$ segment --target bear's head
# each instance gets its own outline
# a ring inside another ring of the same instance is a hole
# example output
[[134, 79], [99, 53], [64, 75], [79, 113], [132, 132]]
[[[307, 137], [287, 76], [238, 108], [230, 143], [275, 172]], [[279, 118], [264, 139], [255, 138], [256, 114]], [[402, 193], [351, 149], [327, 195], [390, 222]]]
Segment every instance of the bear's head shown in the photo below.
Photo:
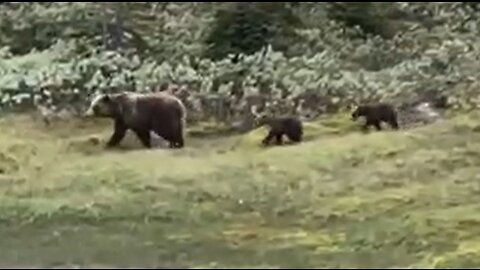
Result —
[[269, 124], [275, 118], [271, 115], [266, 113], [262, 113], [255, 117], [254, 121], [254, 125], [256, 128], [262, 126]]
[[364, 106], [359, 106], [352, 112], [351, 116], [352, 120], [356, 121], [358, 118], [362, 116], [366, 116], [366, 107]]
[[254, 120], [253, 122], [254, 128], [258, 128], [258, 127], [266, 125], [274, 118], [273, 115], [266, 112], [262, 112], [255, 115], [254, 116]]
[[268, 110], [265, 110], [261, 112], [258, 112], [257, 107], [255, 104], [251, 109], [251, 112], [253, 116], [253, 124], [254, 128], [257, 128], [261, 126], [269, 124], [272, 120], [273, 119], [275, 118], [273, 113]]
[[119, 99], [120, 96], [116, 95], [104, 94], [97, 94], [93, 99], [88, 109], [85, 114], [85, 116], [106, 117], [114, 117], [118, 116], [121, 112], [121, 103]]

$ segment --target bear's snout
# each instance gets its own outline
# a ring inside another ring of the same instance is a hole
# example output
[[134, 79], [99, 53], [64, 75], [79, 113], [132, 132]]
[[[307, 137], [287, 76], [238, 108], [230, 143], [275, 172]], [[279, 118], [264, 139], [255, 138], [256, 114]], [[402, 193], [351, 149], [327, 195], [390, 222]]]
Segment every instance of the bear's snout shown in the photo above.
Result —
[[92, 108], [90, 108], [84, 113], [84, 117], [89, 117], [94, 115], [94, 112]]
[[100, 110], [99, 110], [98, 106], [94, 106], [90, 107], [85, 113], [84, 116], [87, 117], [98, 116], [100, 114]]

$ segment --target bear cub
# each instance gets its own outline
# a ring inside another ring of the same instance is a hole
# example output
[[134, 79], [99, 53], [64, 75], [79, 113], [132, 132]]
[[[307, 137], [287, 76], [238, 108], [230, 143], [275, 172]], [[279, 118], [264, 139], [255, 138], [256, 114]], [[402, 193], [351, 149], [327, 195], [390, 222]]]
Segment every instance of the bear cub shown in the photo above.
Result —
[[291, 142], [298, 143], [302, 141], [303, 131], [303, 127], [301, 121], [295, 117], [288, 116], [280, 117], [272, 117], [264, 115], [257, 118], [257, 126], [263, 126], [265, 125], [269, 127], [269, 132], [266, 137], [262, 140], [262, 144], [265, 146], [269, 145], [272, 139], [275, 138], [276, 144], [280, 146], [283, 142], [282, 137], [285, 135]]
[[399, 129], [397, 113], [393, 106], [389, 104], [385, 103], [378, 103], [376, 104], [372, 104], [360, 105], [351, 115], [353, 121], [355, 121], [360, 117], [365, 117], [366, 121], [362, 129], [363, 131], [367, 131], [370, 126], [374, 126], [378, 131], [382, 130], [381, 123], [382, 122], [388, 123], [395, 130]]

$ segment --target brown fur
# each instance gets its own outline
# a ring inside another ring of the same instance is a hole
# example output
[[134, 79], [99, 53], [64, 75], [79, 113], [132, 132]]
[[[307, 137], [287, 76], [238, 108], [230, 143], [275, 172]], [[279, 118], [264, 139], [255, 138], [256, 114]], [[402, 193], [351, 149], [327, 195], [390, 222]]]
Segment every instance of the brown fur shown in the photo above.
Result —
[[274, 117], [262, 116], [257, 121], [257, 125], [260, 126], [266, 125], [270, 128], [269, 132], [266, 137], [262, 141], [263, 146], [269, 145], [270, 141], [274, 138], [276, 139], [276, 144], [281, 146], [283, 135], [287, 136], [292, 142], [297, 143], [302, 141], [303, 133], [303, 127], [302, 122], [298, 119], [294, 117]]
[[186, 115], [186, 110], [182, 102], [174, 96], [164, 93], [138, 94], [133, 93], [123, 93], [119, 94], [103, 95], [93, 101], [86, 115], [93, 115], [103, 117], [109, 117], [114, 119], [114, 132], [111, 137], [106, 146], [111, 147], [118, 145], [125, 135], [127, 130], [132, 130], [137, 136], [145, 147], [151, 148], [150, 135], [150, 131], [154, 131], [159, 136], [170, 142], [170, 148], [180, 148], [184, 147], [184, 139], [183, 134]]
[[351, 116], [354, 121], [358, 119], [358, 118], [362, 116], [366, 118], [365, 126], [364, 124], [363, 129], [364, 131], [368, 130], [368, 126], [374, 126], [377, 130], [381, 130], [381, 122], [387, 123], [394, 129], [399, 129], [398, 121], [397, 118], [397, 114], [395, 110], [392, 105], [384, 103], [379, 103], [377, 104], [361, 105], [353, 112]]

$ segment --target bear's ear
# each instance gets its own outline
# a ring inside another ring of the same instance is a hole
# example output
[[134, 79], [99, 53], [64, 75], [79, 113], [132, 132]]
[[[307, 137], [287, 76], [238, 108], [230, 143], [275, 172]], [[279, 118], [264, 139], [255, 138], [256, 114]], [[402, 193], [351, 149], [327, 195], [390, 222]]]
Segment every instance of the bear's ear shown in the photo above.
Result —
[[111, 101], [111, 98], [109, 94], [105, 94], [103, 98], [104, 101], [109, 102]]
[[360, 106], [356, 103], [351, 103], [346, 107], [351, 111], [354, 111]]

